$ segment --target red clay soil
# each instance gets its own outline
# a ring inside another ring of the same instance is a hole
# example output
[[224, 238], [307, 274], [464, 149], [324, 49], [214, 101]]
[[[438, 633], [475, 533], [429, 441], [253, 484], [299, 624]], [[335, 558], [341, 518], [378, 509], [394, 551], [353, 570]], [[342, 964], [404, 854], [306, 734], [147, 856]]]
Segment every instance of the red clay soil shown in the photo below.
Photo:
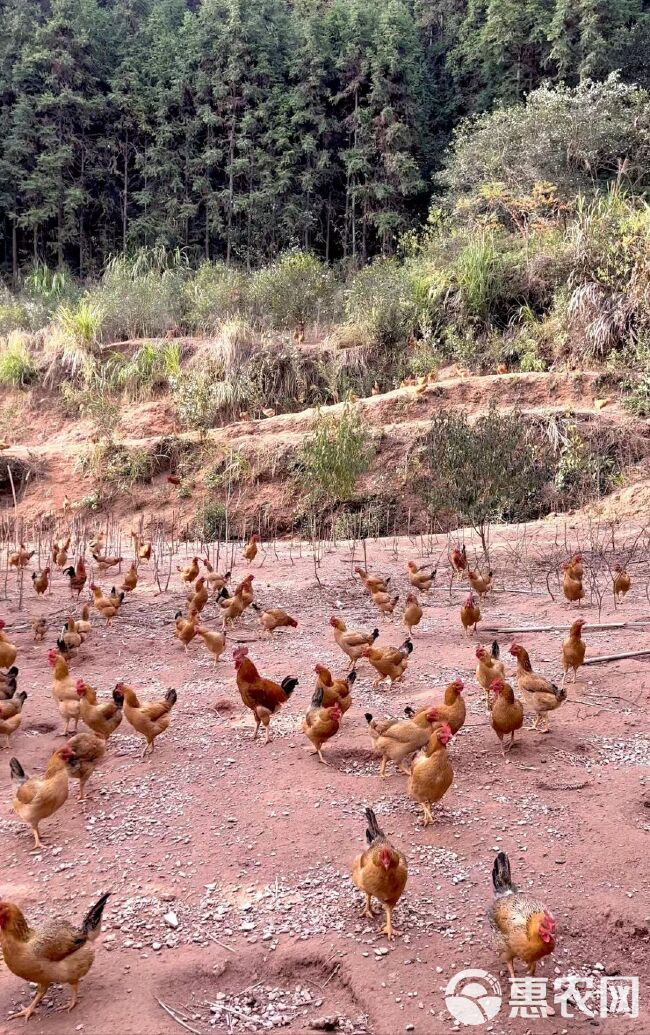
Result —
[[[585, 668], [563, 707], [552, 715], [550, 735], [522, 731], [508, 764], [503, 760], [474, 677], [476, 640], [464, 638], [459, 618], [460, 586], [450, 596], [447, 563], [443, 557], [403, 684], [372, 689], [373, 672], [363, 662], [339, 735], [325, 747], [328, 768], [310, 755], [299, 725], [312, 694], [316, 661], [343, 672], [345, 660], [332, 640], [328, 617], [339, 612], [351, 626], [381, 628], [381, 643], [401, 643], [406, 636], [399, 619], [381, 622], [351, 571], [350, 551], [343, 547], [324, 556], [317, 585], [310, 549], [283, 546], [258, 558], [253, 568], [258, 602], [294, 612], [300, 627], [263, 639], [251, 610], [231, 636], [227, 654], [216, 668], [197, 639], [186, 654], [174, 636], [173, 614], [184, 603], [179, 580], [161, 597], [145, 565], [138, 587], [110, 629], [97, 622], [71, 669], [107, 695], [120, 677], [148, 699], [173, 686], [179, 693], [170, 728], [159, 740], [152, 760], [140, 761], [141, 741], [124, 721], [89, 784], [85, 809], [76, 802], [76, 783], [64, 808], [41, 827], [48, 849], [33, 855], [31, 833], [12, 813], [8, 757], [15, 754], [29, 773], [41, 772], [48, 754], [62, 743], [46, 655], [69, 608], [67, 583], [57, 574], [52, 596], [36, 601], [28, 578], [24, 611], [17, 611], [14, 579], [2, 612], [19, 651], [20, 687], [29, 693], [22, 724], [0, 769], [3, 898], [16, 902], [35, 925], [56, 914], [78, 921], [101, 892], [112, 891], [94, 966], [81, 986], [81, 1002], [73, 1014], [57, 1013], [69, 990], [52, 989], [29, 1024], [34, 1035], [158, 1035], [194, 1031], [332, 1030], [387, 1035], [407, 1031], [435, 1035], [460, 1030], [445, 1008], [443, 989], [462, 968], [481, 968], [508, 982], [491, 944], [486, 920], [494, 854], [507, 850], [516, 882], [543, 901], [557, 918], [557, 950], [538, 967], [537, 977], [585, 976], [637, 975], [641, 984], [641, 1016], [634, 1031], [650, 1032], [650, 911], [648, 867], [650, 733], [647, 667], [639, 660]], [[449, 747], [455, 782], [426, 830], [397, 770], [380, 782], [363, 712], [390, 714], [440, 698], [442, 686], [459, 675], [466, 681], [467, 723]], [[367, 804], [409, 861], [409, 881], [393, 918], [399, 935], [390, 945], [381, 933], [382, 921], [361, 918], [362, 900], [350, 881], [350, 861], [363, 847]], [[497, 591], [483, 607], [484, 621], [513, 625], [570, 623], [574, 608], [549, 599], [541, 575], [532, 594], [527, 580], [494, 551]], [[300, 677], [288, 706], [272, 722], [272, 742], [253, 741], [251, 715], [243, 707], [234, 682], [231, 647], [245, 640], [263, 675]], [[506, 1000], [498, 1016], [476, 1030], [499, 1033], [629, 1032], [630, 1020], [618, 1017], [510, 1018]], [[406, 560], [422, 555], [416, 543], [369, 544], [371, 568], [391, 574], [404, 599]], [[23, 1030], [23, 1022], [3, 1020], [31, 998], [28, 986], [3, 968], [0, 989], [0, 1035]], [[537, 669], [558, 681], [561, 633], [520, 635]], [[590, 655], [638, 646], [638, 631], [598, 632], [584, 631]], [[641, 619], [649, 613], [640, 566], [629, 598], [615, 616]], [[44, 614], [51, 621], [45, 644], [32, 644], [30, 620]], [[597, 622], [596, 605], [586, 603], [584, 617]], [[212, 627], [217, 606], [210, 601], [204, 614]], [[615, 615], [608, 592], [602, 621]], [[507, 665], [510, 636], [499, 638]]]

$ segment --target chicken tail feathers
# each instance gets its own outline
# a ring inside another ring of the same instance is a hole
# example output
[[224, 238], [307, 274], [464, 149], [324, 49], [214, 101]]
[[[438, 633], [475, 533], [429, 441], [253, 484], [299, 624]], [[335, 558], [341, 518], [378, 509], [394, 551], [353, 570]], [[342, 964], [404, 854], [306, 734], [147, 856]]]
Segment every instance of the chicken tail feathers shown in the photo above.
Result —
[[497, 640], [494, 640], [491, 646], [491, 654], [494, 659], [498, 661], [500, 654], [500, 648]]
[[399, 650], [407, 655], [411, 654], [413, 650], [413, 642], [409, 637], [401, 646]]
[[404, 714], [408, 717], [406, 718], [411, 718], [416, 714], [414, 709], [410, 706], [407, 705], [404, 709]]
[[363, 714], [367, 722], [370, 726], [373, 720], [373, 717], [371, 713], [367, 712]]
[[92, 941], [97, 937], [100, 932], [101, 928], [102, 915], [107, 901], [111, 892], [104, 894], [91, 908], [85, 917], [82, 926], [82, 932], [86, 939]]
[[367, 822], [366, 837], [369, 844], [373, 844], [377, 840], [382, 840], [385, 836], [377, 821], [374, 811], [370, 807], [366, 807], [365, 812]]
[[21, 785], [26, 782], [27, 778], [25, 771], [19, 761], [14, 756], [10, 760], [10, 771], [12, 782]]
[[563, 687], [558, 688], [555, 684], [551, 684], [553, 693], [559, 703], [563, 703], [567, 697], [567, 693], [565, 688]]
[[379, 636], [379, 629], [375, 628], [372, 632], [370, 639], [370, 643], [374, 643]]
[[320, 708], [323, 702], [324, 692], [322, 686], [317, 688], [314, 692], [312, 696], [311, 703], [311, 708]]
[[349, 688], [353, 685], [357, 678], [357, 674], [356, 669], [352, 669], [348, 674], [346, 680]]
[[174, 688], [170, 688], [165, 695], [165, 701], [168, 705], [170, 709], [174, 706], [177, 701], [177, 693]]
[[290, 617], [287, 624], [292, 628], [297, 628], [298, 626], [298, 622], [294, 618]]
[[495, 895], [498, 897], [517, 891], [512, 882], [509, 859], [506, 853], [500, 851], [495, 858], [492, 871], [492, 879]]
[[296, 677], [286, 676], [280, 684], [286, 696], [288, 697], [292, 694], [299, 682], [299, 681]]

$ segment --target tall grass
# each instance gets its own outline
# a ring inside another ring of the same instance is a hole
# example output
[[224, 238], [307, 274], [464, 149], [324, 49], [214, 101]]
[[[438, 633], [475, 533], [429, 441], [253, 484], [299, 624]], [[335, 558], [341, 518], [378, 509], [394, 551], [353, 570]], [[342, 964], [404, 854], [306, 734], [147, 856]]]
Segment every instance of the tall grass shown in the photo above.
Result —
[[6, 344], [0, 347], [0, 386], [19, 388], [27, 388], [36, 380], [38, 373], [28, 350], [18, 334], [12, 334]]

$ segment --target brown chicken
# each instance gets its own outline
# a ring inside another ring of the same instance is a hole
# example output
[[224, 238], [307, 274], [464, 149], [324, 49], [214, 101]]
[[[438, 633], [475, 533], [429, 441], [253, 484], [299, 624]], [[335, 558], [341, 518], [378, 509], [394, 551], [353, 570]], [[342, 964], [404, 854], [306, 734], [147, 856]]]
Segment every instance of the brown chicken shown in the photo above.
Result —
[[193, 557], [190, 565], [182, 568], [177, 567], [177, 571], [180, 573], [181, 580], [187, 584], [193, 583], [199, 574], [199, 557]]
[[76, 593], [77, 600], [87, 581], [87, 573], [84, 558], [80, 557], [77, 561], [76, 567], [69, 567], [63, 570], [63, 574], [69, 577], [70, 592], [73, 597]]
[[346, 654], [350, 661], [349, 669], [353, 667], [362, 656], [366, 647], [373, 644], [379, 635], [379, 629], [374, 629], [370, 634], [349, 630], [341, 619], [334, 616], [328, 621], [334, 632], [334, 639], [341, 650]]
[[202, 639], [207, 649], [213, 656], [215, 665], [217, 664], [226, 647], [226, 636], [224, 632], [216, 630], [211, 630], [204, 626], [197, 624], [195, 627], [196, 635]]
[[[461, 729], [464, 724], [466, 716], [466, 707], [463, 695], [464, 685], [462, 679], [456, 679], [445, 687], [443, 702], [436, 702], [428, 708], [423, 710], [433, 723], [434, 728], [447, 724], [454, 735]], [[421, 714], [419, 711], [416, 715]]]
[[102, 590], [93, 583], [90, 587], [93, 594], [94, 604], [100, 614], [106, 621], [106, 625], [111, 625], [113, 619], [117, 614], [119, 610], [119, 605], [110, 598], [105, 596]]
[[240, 647], [232, 651], [236, 672], [237, 684], [243, 704], [252, 711], [256, 724], [253, 740], [257, 738], [260, 725], [264, 725], [266, 733], [265, 743], [270, 741], [270, 721], [272, 716], [289, 698], [298, 684], [298, 679], [291, 677], [285, 677], [280, 684], [260, 676], [258, 670], [248, 656], [248, 648]]
[[0, 619], [0, 669], [10, 669], [14, 664], [17, 654], [17, 649], [4, 632], [7, 623], [2, 619]]
[[486, 708], [490, 709], [493, 702], [491, 694], [491, 688], [495, 679], [506, 679], [505, 665], [499, 659], [500, 650], [498, 642], [494, 640], [490, 652], [482, 645], [477, 645], [476, 652], [477, 664], [475, 675], [478, 683], [486, 691]]
[[541, 719], [545, 719], [545, 729], [538, 731], [547, 734], [550, 730], [548, 713], [559, 707], [566, 699], [566, 691], [533, 672], [528, 653], [523, 646], [513, 643], [510, 648], [510, 653], [517, 658], [517, 685], [525, 700], [532, 708], [536, 714], [535, 722], [531, 728], [537, 730]]
[[221, 613], [223, 630], [240, 618], [246, 607], [241, 593], [236, 593], [232, 596], [224, 599], [217, 598]]
[[248, 564], [252, 563], [257, 555], [258, 551], [258, 534], [253, 533], [243, 551], [243, 556]]
[[317, 754], [321, 763], [328, 765], [322, 754], [323, 745], [339, 731], [342, 714], [341, 708], [337, 700], [331, 707], [325, 707], [323, 703], [324, 691], [319, 687], [314, 692], [309, 709], [303, 721], [302, 729], [314, 748], [313, 754]]
[[9, 700], [5, 701], [0, 701], [0, 736], [5, 738], [4, 748], [9, 748], [10, 738], [20, 727], [22, 719], [22, 710], [24, 703], [27, 698], [27, 693], [22, 691]]
[[481, 618], [481, 611], [476, 599], [470, 591], [460, 611], [460, 617], [466, 637], [471, 628], [476, 635], [477, 629], [477, 625]]
[[252, 603], [254, 598], [254, 592], [252, 584], [255, 577], [253, 574], [249, 574], [235, 587], [234, 594], [241, 596], [245, 608], [249, 607]]
[[121, 556], [115, 556], [111, 557], [94, 552], [91, 553], [98, 567], [100, 574], [107, 573], [112, 567], [117, 567], [122, 563], [123, 559]]
[[81, 609], [81, 617], [76, 620], [76, 630], [86, 638], [87, 638], [93, 628], [90, 621], [90, 614], [88, 605], [84, 604]]
[[175, 689], [169, 689], [162, 700], [156, 700], [142, 704], [132, 688], [119, 681], [115, 688], [123, 696], [123, 714], [134, 730], [145, 738], [145, 744], [141, 757], [154, 754], [155, 739], [168, 729], [171, 721], [171, 711], [177, 700], [177, 693]]
[[48, 629], [48, 621], [44, 616], [33, 620], [31, 624], [34, 642], [41, 642], [43, 641]]
[[409, 573], [409, 582], [417, 591], [428, 593], [433, 586], [437, 570], [429, 565], [418, 567], [413, 561], [409, 561], [407, 565]]
[[70, 722], [74, 722], [74, 731], [76, 734], [80, 713], [80, 706], [79, 697], [76, 691], [76, 687], [70, 676], [67, 662], [60, 652], [54, 649], [49, 649], [47, 658], [48, 663], [53, 670], [52, 695], [65, 722], [64, 736], [69, 733]]
[[283, 610], [279, 608], [263, 610], [259, 605], [252, 603], [251, 607], [259, 614], [260, 624], [270, 637], [275, 630], [284, 627], [297, 628], [298, 624], [297, 620]]
[[585, 642], [582, 638], [582, 628], [586, 624], [586, 620], [582, 619], [578, 619], [571, 625], [568, 637], [564, 641], [562, 649], [564, 676], [563, 675], [562, 686], [566, 680], [569, 670], [573, 668], [574, 676], [573, 682], [575, 683], [577, 678], [577, 672], [584, 662], [586, 650], [586, 646]]
[[407, 790], [411, 799], [423, 806], [423, 823], [425, 827], [434, 821], [430, 805], [439, 802], [453, 783], [453, 770], [447, 754], [446, 746], [452, 735], [450, 726], [444, 725], [432, 732], [425, 749], [413, 761]]
[[190, 611], [188, 617], [184, 617], [182, 612], [178, 611], [175, 615], [175, 635], [184, 646], [185, 651], [188, 652], [188, 646], [197, 634], [197, 616], [196, 612]]
[[8, 560], [9, 566], [17, 569], [26, 567], [31, 559], [35, 554], [36, 550], [27, 551], [26, 547], [21, 542], [19, 550], [9, 555], [9, 559]]
[[88, 546], [91, 552], [101, 552], [105, 548], [106, 536], [104, 532], [100, 531], [95, 537], [88, 542]]
[[584, 575], [583, 558], [581, 553], [576, 553], [566, 565], [565, 567], [569, 572], [572, 578], [581, 581]]
[[376, 575], [371, 574], [361, 567], [357, 566], [354, 570], [358, 576], [369, 594], [380, 592], [387, 592], [391, 579], [390, 577], [386, 578]]
[[123, 694], [117, 689], [113, 690], [112, 700], [98, 703], [95, 689], [83, 680], [77, 680], [76, 689], [80, 702], [80, 718], [96, 735], [107, 741], [120, 725], [123, 714]]
[[383, 931], [389, 940], [393, 939], [392, 914], [406, 886], [408, 874], [406, 857], [392, 845], [379, 826], [373, 809], [366, 808], [365, 812], [368, 825], [366, 835], [369, 847], [354, 859], [352, 866], [352, 879], [357, 888], [365, 894], [365, 907], [361, 916], [374, 917], [372, 901], [375, 897], [384, 908], [386, 921]]
[[614, 595], [616, 600], [623, 599], [631, 587], [631, 579], [629, 575], [620, 564], [615, 564], [614, 569], [613, 587]]
[[68, 776], [67, 763], [75, 757], [67, 745], [52, 753], [43, 777], [28, 778], [18, 760], [13, 757], [10, 761], [11, 778], [15, 788], [15, 795], [12, 806], [17, 815], [32, 828], [36, 850], [43, 848], [38, 825], [44, 820], [50, 817], [62, 807], [68, 796]]
[[435, 709], [430, 710], [422, 710], [417, 714], [405, 719], [376, 721], [369, 712], [365, 716], [375, 751], [381, 755], [381, 760], [379, 774], [382, 779], [386, 776], [385, 770], [388, 759], [393, 761], [401, 772], [410, 775], [410, 770], [404, 760], [426, 745], [430, 738], [435, 717]]
[[15, 666], [13, 666], [5, 672], [0, 672], [0, 701], [9, 700], [13, 697], [17, 689], [17, 678], [20, 670]]
[[365, 646], [360, 657], [366, 658], [378, 674], [373, 683], [373, 687], [377, 687], [385, 679], [389, 679], [391, 684], [402, 680], [408, 666], [408, 659], [413, 650], [412, 640], [408, 639], [398, 648], [394, 647], [381, 647]]
[[16, 976], [37, 985], [35, 997], [28, 1007], [10, 1015], [10, 1019], [24, 1018], [26, 1022], [32, 1015], [52, 984], [69, 984], [73, 993], [66, 1009], [70, 1011], [76, 1006], [78, 999], [78, 984], [91, 968], [94, 958], [93, 943], [100, 932], [103, 911], [110, 892], [100, 898], [86, 915], [80, 928], [74, 927], [66, 921], [55, 921], [39, 929], [31, 928], [19, 908], [9, 901], [0, 901], [0, 945], [6, 966]]
[[467, 573], [467, 577], [472, 589], [479, 596], [479, 601], [490, 592], [492, 585], [493, 574], [490, 570], [487, 576], [483, 576], [479, 573], [468, 568]]
[[78, 630], [74, 619], [70, 615], [62, 629], [59, 640], [63, 642], [65, 649], [70, 650], [76, 650], [82, 645], [84, 637]]
[[122, 583], [122, 590], [126, 592], [130, 592], [134, 591], [138, 583], [138, 574], [136, 561], [134, 560], [125, 574]]
[[323, 706], [330, 707], [338, 701], [343, 715], [349, 709], [352, 703], [351, 690], [357, 675], [355, 670], [348, 673], [346, 677], [333, 679], [330, 671], [324, 666], [317, 664], [315, 670], [317, 677], [316, 689], [322, 688], [323, 692]]
[[188, 598], [188, 606], [189, 610], [198, 613], [202, 611], [209, 599], [209, 591], [207, 586], [205, 577], [201, 576], [196, 581], [194, 587], [194, 591]]
[[228, 571], [222, 575], [215, 571], [213, 567], [207, 559], [202, 559], [207, 572], [207, 582], [212, 592], [218, 592], [225, 588], [230, 581], [232, 572]]
[[564, 565], [563, 569], [564, 573], [563, 580], [563, 593], [567, 601], [572, 602], [578, 602], [579, 607], [585, 595], [581, 578], [578, 578], [572, 573], [573, 569], [568, 565]]
[[79, 781], [79, 790], [78, 801], [85, 801], [85, 787], [88, 780], [105, 754], [106, 748], [106, 742], [104, 738], [92, 733], [78, 733], [68, 741], [68, 746], [73, 753], [73, 758], [67, 762], [70, 776]]
[[[490, 711], [490, 722], [501, 744], [503, 757], [513, 747], [515, 732], [523, 727], [524, 712], [523, 705], [515, 698], [512, 686], [500, 678], [496, 678], [490, 687], [492, 703]], [[504, 737], [511, 736], [508, 744], [504, 746]]]
[[462, 547], [456, 546], [451, 552], [450, 558], [453, 569], [458, 575], [462, 576], [462, 574], [466, 569], [468, 564], [465, 545], [463, 543]]
[[399, 598], [399, 593], [393, 594], [381, 591], [371, 593], [371, 599], [382, 615], [392, 615]]
[[46, 567], [40, 574], [32, 573], [32, 578], [33, 586], [37, 595], [42, 595], [46, 593], [49, 587], [50, 568]]
[[419, 625], [423, 615], [423, 610], [419, 603], [415, 593], [409, 593], [406, 598], [406, 604], [403, 617], [403, 623], [407, 630], [410, 638], [414, 627]]
[[139, 561], [147, 562], [151, 559], [153, 544], [149, 541], [142, 541], [137, 533], [131, 532], [131, 535], [134, 541], [134, 550]]
[[502, 962], [506, 964], [510, 978], [515, 978], [514, 961], [520, 959], [526, 964], [528, 975], [534, 976], [537, 963], [554, 950], [556, 938], [556, 923], [552, 915], [544, 905], [532, 895], [520, 893], [512, 881], [508, 856], [501, 852], [495, 858], [492, 875], [495, 898], [489, 913], [489, 919], [494, 943]]

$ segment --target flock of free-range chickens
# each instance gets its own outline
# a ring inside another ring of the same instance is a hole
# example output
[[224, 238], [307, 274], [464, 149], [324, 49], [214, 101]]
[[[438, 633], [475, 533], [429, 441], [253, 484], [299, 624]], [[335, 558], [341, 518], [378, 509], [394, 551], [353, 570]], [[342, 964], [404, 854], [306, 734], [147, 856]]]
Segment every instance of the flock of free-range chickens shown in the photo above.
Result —
[[[68, 618], [47, 658], [52, 671], [52, 696], [65, 723], [66, 744], [52, 754], [42, 775], [28, 777], [17, 758], [10, 759], [14, 812], [33, 832], [35, 850], [43, 849], [39, 824], [54, 815], [67, 800], [70, 777], [79, 781], [79, 800], [84, 801], [86, 783], [105, 755], [110, 737], [125, 719], [144, 740], [142, 758], [153, 755], [157, 738], [169, 728], [178, 694], [171, 688], [163, 698], [141, 702], [133, 688], [119, 681], [106, 701], [84, 680], [71, 678], [70, 665], [92, 628], [91, 608], [84, 602], [78, 619]], [[399, 646], [378, 646], [379, 629], [366, 632], [349, 629], [340, 617], [330, 617], [334, 640], [348, 661], [347, 674], [336, 678], [324, 665], [316, 664], [316, 687], [301, 727], [321, 762], [327, 766], [322, 749], [338, 732], [350, 707], [358, 665], [366, 660], [375, 671], [374, 687], [403, 680], [413, 652], [413, 636], [424, 614], [418, 596], [432, 591], [436, 572], [432, 566], [407, 563], [410, 588], [401, 619], [409, 637]], [[407, 794], [422, 807], [424, 827], [433, 822], [433, 808], [451, 787], [454, 776], [446, 745], [465, 723], [466, 710], [461, 679], [448, 684], [441, 699], [417, 711], [407, 707], [402, 716], [379, 719], [365, 713], [369, 735], [380, 762], [379, 775], [383, 778], [390, 761], [408, 778]], [[33, 1002], [13, 1016], [29, 1019], [52, 983], [71, 985], [70, 1010], [77, 1004], [78, 984], [91, 967], [108, 893], [100, 898], [78, 928], [61, 921], [33, 930], [16, 904], [0, 900], [0, 943], [7, 968], [38, 987]], [[486, 711], [506, 761], [517, 731], [524, 725], [524, 702], [535, 715], [532, 730], [549, 733], [549, 715], [566, 701], [565, 680], [572, 671], [574, 682], [585, 657], [584, 620], [575, 620], [562, 646], [563, 681], [559, 687], [534, 672], [527, 650], [514, 642], [509, 651], [516, 660], [516, 682], [523, 704], [508, 681], [496, 640], [490, 649], [477, 645], [475, 678], [485, 693]], [[252, 572], [233, 588], [230, 571], [220, 575], [207, 560], [196, 557], [178, 571], [187, 593], [187, 610], [175, 613], [175, 636], [186, 649], [197, 636], [217, 663], [225, 650], [228, 630], [249, 607], [257, 611], [262, 631], [271, 637], [277, 629], [297, 627], [298, 621], [280, 608], [263, 609], [255, 603]], [[493, 866], [494, 899], [489, 916], [495, 948], [513, 977], [515, 960], [521, 960], [533, 976], [537, 962], [555, 949], [556, 922], [545, 905], [516, 890], [506, 854], [498, 853]], [[392, 914], [407, 884], [408, 864], [404, 854], [384, 835], [371, 808], [366, 809], [368, 847], [352, 862], [352, 881], [365, 896], [364, 915], [372, 917], [375, 898], [385, 911], [385, 935], [393, 937]], [[262, 725], [269, 741], [272, 718], [289, 699], [299, 680], [289, 675], [279, 683], [260, 674], [244, 645], [233, 650], [236, 681], [243, 704], [253, 713], [256, 739]], [[17, 650], [0, 619], [0, 734], [8, 745], [20, 726], [27, 693], [18, 690]], [[137, 590], [140, 566], [151, 560], [153, 545], [134, 535], [134, 558], [118, 587], [107, 593], [91, 581], [93, 612], [110, 627], [127, 595]], [[451, 550], [450, 563], [457, 578], [469, 581], [469, 592], [459, 612], [465, 636], [477, 631], [483, 601], [492, 592], [492, 572], [483, 575], [470, 567], [464, 545]], [[53, 543], [51, 565], [31, 575], [35, 594], [47, 593], [54, 567], [69, 580], [71, 597], [79, 600], [89, 578], [83, 553], [68, 567], [71, 537]], [[391, 589], [391, 578], [355, 569], [380, 616], [393, 615], [400, 596]], [[563, 567], [564, 598], [579, 605], [584, 597], [582, 556], [576, 554]], [[101, 534], [88, 543], [96, 570], [105, 576], [124, 559], [105, 555], [105, 537]], [[9, 568], [25, 571], [35, 553], [22, 546], [8, 558]], [[208, 628], [199, 618], [209, 599], [216, 600], [221, 628]], [[632, 585], [629, 575], [619, 566], [614, 571], [614, 595], [623, 598]], [[244, 546], [243, 559], [250, 565], [259, 553], [256, 534]], [[42, 641], [48, 630], [48, 620], [39, 617], [31, 624], [35, 641]], [[77, 732], [80, 720], [87, 731]]]

